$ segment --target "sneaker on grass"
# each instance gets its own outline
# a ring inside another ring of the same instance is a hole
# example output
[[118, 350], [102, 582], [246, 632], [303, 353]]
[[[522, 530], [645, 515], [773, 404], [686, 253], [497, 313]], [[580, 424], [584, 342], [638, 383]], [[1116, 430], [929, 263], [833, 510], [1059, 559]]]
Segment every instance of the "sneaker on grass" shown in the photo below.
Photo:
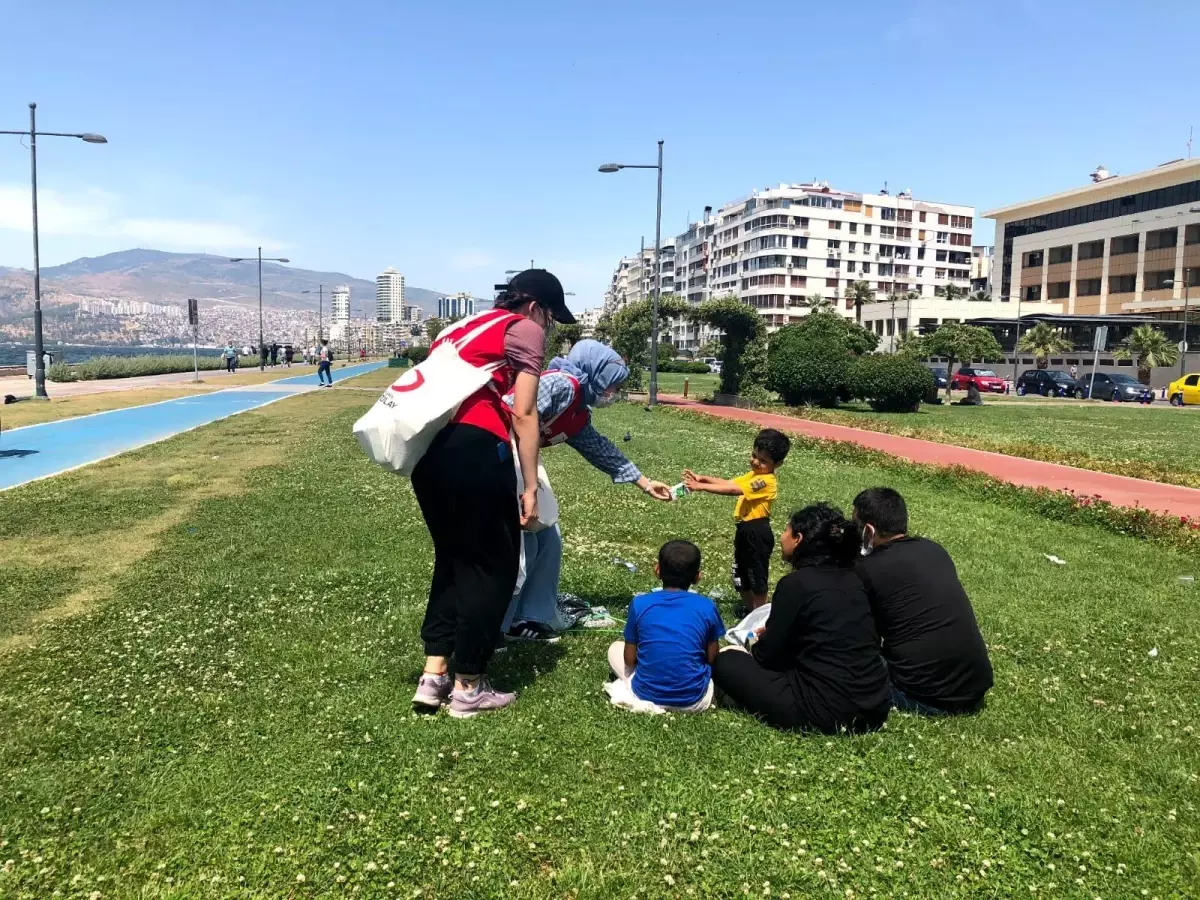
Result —
[[419, 711], [435, 711], [450, 702], [453, 685], [453, 680], [448, 673], [440, 675], [423, 673], [419, 680], [416, 692], [412, 699], [412, 705]]
[[517, 695], [512, 692], [501, 692], [492, 687], [486, 677], [481, 677], [471, 690], [463, 691], [456, 688], [452, 692], [448, 711], [450, 716], [456, 718], [470, 718], [482, 713], [504, 708], [515, 701]]
[[505, 640], [514, 642], [529, 641], [527, 642], [557, 643], [560, 639], [561, 635], [549, 626], [542, 623], [531, 621], [515, 623], [505, 635]]

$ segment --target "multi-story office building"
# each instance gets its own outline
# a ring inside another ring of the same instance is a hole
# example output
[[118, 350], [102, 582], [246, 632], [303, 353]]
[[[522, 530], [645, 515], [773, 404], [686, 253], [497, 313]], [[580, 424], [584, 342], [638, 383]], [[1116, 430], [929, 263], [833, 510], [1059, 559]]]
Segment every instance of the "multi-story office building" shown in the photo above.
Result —
[[1017, 305], [1018, 299], [1025, 313], [1044, 311], [1088, 316], [1123, 314], [1179, 319], [1185, 304], [1185, 286], [1200, 287], [1200, 159], [1180, 160], [1127, 176], [1113, 176], [1101, 167], [1092, 174], [1092, 183], [1057, 194], [996, 209], [984, 214], [996, 221], [996, 243], [1000, 250], [999, 271], [993, 279], [993, 298]]
[[405, 305], [404, 294], [405, 279], [403, 275], [393, 268], [389, 267], [376, 277], [376, 321], [382, 323], [403, 322]]
[[474, 315], [476, 309], [474, 297], [467, 292], [459, 292], [452, 295], [440, 297], [438, 301], [438, 318], [447, 319]]
[[[862, 307], [862, 322], [883, 338], [882, 347], [895, 346], [898, 336], [917, 327], [985, 315], [1004, 315], [992, 301], [967, 301], [972, 275], [974, 207], [914, 199], [910, 192], [856, 193], [838, 190], [823, 182], [777, 185], [717, 208], [705, 207], [704, 217], [675, 239], [675, 280], [678, 293], [694, 305], [715, 297], [732, 295], [759, 310], [771, 331], [807, 315], [817, 297], [851, 318], [855, 315], [854, 303], [847, 295], [855, 282], [865, 281], [875, 301]], [[709, 338], [700, 327], [677, 324], [673, 330], [677, 347], [694, 351]], [[945, 298], [946, 286], [953, 286], [954, 300]]]
[[331, 295], [331, 323], [347, 323], [350, 318], [350, 289], [348, 285], [338, 285], [333, 287]]

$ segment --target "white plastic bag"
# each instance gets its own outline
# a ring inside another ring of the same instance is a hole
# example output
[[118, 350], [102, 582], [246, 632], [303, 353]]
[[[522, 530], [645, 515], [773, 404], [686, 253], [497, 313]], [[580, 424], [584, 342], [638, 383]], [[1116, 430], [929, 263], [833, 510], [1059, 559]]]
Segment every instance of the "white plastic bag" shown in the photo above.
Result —
[[[539, 510], [537, 519], [528, 523], [524, 526], [524, 530], [536, 533], [554, 525], [558, 522], [559, 508], [545, 469], [539, 461], [538, 468], [538, 480], [537, 497]], [[514, 440], [512, 453], [516, 469], [518, 499], [524, 490], [524, 482], [519, 459], [517, 446]]]
[[748, 649], [756, 639], [756, 633], [757, 629], [765, 626], [770, 614], [772, 604], [768, 603], [754, 610], [726, 632], [725, 638], [733, 643]]
[[[499, 360], [489, 365], [477, 366], [461, 358], [461, 350], [489, 329], [507, 327], [509, 317], [492, 315], [493, 311], [489, 310], [455, 324], [451, 333], [434, 347], [425, 361], [401, 375], [354, 425], [353, 434], [369, 457], [378, 464], [401, 475], [410, 475], [438, 432], [449, 423], [463, 401], [486, 384], [503, 361]], [[477, 321], [486, 316], [488, 321]]]

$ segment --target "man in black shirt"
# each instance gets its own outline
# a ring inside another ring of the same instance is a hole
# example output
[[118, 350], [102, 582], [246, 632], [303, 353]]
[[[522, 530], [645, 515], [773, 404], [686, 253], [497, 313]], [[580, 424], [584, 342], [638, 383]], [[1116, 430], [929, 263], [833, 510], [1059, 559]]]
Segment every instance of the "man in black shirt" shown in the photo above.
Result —
[[983, 707], [985, 694], [993, 686], [993, 671], [972, 607], [949, 555], [939, 544], [927, 539], [907, 536], [907, 510], [902, 496], [891, 488], [874, 488], [861, 492], [854, 502], [854, 520], [862, 535], [862, 556], [855, 567], [866, 588], [892, 684], [893, 703], [898, 709], [930, 715], [941, 715], [976, 712]]

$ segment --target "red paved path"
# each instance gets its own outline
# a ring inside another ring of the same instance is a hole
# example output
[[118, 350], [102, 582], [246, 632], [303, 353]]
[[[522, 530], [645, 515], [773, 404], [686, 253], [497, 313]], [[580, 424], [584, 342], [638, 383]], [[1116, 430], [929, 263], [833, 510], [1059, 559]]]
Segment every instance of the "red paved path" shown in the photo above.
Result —
[[674, 396], [661, 396], [662, 404], [691, 409], [711, 416], [771, 427], [816, 438], [853, 443], [918, 463], [966, 467], [1017, 485], [1072, 491], [1081, 495], [1096, 495], [1116, 505], [1129, 507], [1136, 506], [1171, 515], [1200, 518], [1200, 490], [1142, 480], [923, 440], [751, 410], [708, 405]]

